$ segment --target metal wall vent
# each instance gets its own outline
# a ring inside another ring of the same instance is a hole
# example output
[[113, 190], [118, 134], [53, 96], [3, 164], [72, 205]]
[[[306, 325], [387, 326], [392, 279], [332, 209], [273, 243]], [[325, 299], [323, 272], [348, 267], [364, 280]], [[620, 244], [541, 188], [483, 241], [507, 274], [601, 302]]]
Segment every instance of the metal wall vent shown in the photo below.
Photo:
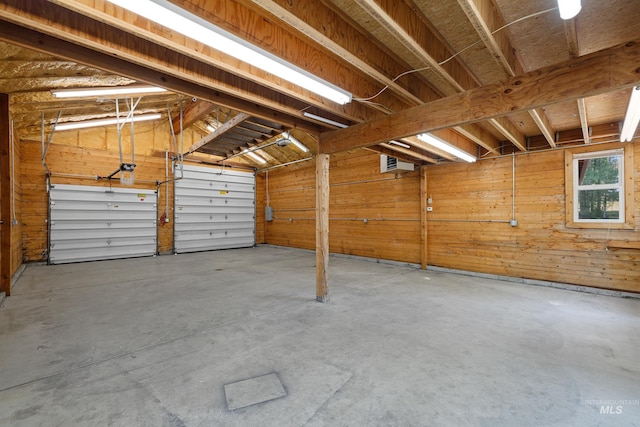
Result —
[[395, 157], [384, 155], [380, 155], [380, 165], [381, 173], [392, 172], [399, 170], [414, 171], [414, 164], [412, 163], [401, 161]]

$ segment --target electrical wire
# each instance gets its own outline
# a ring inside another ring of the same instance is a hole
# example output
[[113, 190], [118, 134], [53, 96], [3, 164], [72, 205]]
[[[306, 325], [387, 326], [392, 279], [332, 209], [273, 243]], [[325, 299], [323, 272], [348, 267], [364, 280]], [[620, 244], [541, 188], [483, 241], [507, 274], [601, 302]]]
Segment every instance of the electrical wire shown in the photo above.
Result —
[[[506, 24], [491, 32], [491, 36], [515, 24], [523, 21], [559, 9], [556, 7], [533, 13], [517, 19], [511, 22]], [[480, 39], [437, 64], [438, 66], [442, 66], [468, 50], [483, 42]], [[386, 91], [390, 86], [386, 84], [379, 92], [372, 96], [367, 98], [353, 98], [354, 101], [366, 103], [376, 98]], [[430, 66], [420, 68], [406, 71], [393, 78], [392, 82], [396, 81], [400, 78], [409, 74], [428, 70], [432, 67]], [[382, 105], [383, 104], [376, 104], [390, 111], [390, 109]]]

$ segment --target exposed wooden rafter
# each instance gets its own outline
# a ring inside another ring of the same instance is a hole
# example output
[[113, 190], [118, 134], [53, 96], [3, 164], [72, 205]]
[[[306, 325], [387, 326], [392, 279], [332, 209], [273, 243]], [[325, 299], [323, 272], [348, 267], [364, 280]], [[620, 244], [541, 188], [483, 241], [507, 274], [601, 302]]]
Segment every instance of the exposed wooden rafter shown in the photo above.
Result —
[[220, 126], [213, 132], [207, 135], [189, 147], [189, 148], [185, 154], [191, 154], [218, 137], [228, 132], [235, 127], [251, 116], [245, 113], [240, 113], [234, 117]]
[[187, 128], [215, 110], [216, 106], [209, 102], [202, 100], [196, 99], [194, 103], [189, 104], [183, 111], [181, 120], [180, 113], [174, 115], [172, 119], [172, 126], [174, 134], [178, 134], [182, 130]]
[[[333, 153], [372, 145], [389, 140], [475, 122], [542, 107], [565, 101], [571, 101], [637, 85], [640, 81], [640, 39], [613, 47], [515, 77], [502, 84], [484, 86], [419, 106], [373, 121], [354, 125], [349, 128], [322, 133], [320, 139], [320, 152]], [[546, 87], [546, 91], [540, 91], [539, 87]]]
[[591, 140], [590, 130], [588, 124], [588, 119], [585, 100], [584, 98], [579, 98], [577, 101], [580, 119], [582, 132], [585, 144], [590, 144]]
[[[515, 50], [506, 31], [495, 31], [498, 29], [504, 27], [505, 23], [496, 10], [491, 0], [458, 0], [458, 2], [491, 55], [495, 60], [506, 77], [512, 77], [516, 75], [516, 61]], [[524, 135], [505, 118], [501, 120], [493, 119], [489, 121], [520, 150], [527, 152]], [[555, 147], [553, 136], [554, 132], [544, 111], [538, 110], [529, 110], [530, 115], [551, 147]], [[494, 23], [495, 30], [489, 27], [489, 21]]]

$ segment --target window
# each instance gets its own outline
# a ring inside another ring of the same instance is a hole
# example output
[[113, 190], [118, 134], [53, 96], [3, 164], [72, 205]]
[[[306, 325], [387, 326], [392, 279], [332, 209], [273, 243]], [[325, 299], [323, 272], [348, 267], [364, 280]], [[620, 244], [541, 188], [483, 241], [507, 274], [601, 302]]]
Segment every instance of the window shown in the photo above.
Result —
[[624, 194], [623, 165], [623, 149], [601, 152], [581, 154], [573, 156], [574, 188], [574, 221], [593, 222], [624, 222], [624, 197], [620, 198], [620, 194]]
[[632, 145], [621, 146], [617, 145], [614, 149], [604, 150], [591, 147], [566, 151], [566, 172], [565, 176], [567, 183], [567, 226], [571, 227], [592, 228], [632, 228], [633, 210], [629, 208], [633, 203], [633, 186], [631, 170], [633, 165]]

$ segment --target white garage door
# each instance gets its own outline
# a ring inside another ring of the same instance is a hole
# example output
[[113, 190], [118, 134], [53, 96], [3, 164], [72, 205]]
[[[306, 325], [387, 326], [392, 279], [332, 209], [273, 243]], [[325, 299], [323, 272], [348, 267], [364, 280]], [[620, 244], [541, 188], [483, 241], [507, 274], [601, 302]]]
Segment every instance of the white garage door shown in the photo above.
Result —
[[[255, 174], [251, 172], [190, 166], [184, 166], [182, 179], [175, 180], [175, 228], [174, 241], [176, 253], [247, 247], [255, 245]], [[176, 167], [175, 177], [180, 179], [181, 169]]]
[[157, 193], [152, 190], [125, 188], [112, 188], [55, 184], [50, 191], [50, 235], [49, 262], [53, 264], [145, 256], [151, 256], [157, 254]]

